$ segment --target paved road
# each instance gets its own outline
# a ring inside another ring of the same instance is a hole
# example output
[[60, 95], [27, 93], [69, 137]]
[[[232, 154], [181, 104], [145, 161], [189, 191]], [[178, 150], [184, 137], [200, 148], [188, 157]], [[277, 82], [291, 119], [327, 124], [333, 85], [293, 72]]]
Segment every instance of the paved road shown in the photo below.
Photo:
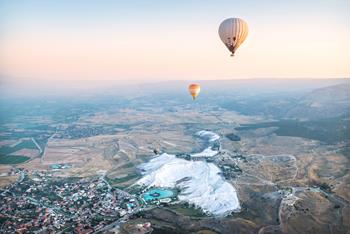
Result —
[[[129, 193], [125, 191], [121, 190], [117, 188], [114, 188], [117, 192], [125, 197], [127, 197], [135, 199], [136, 206], [132, 211], [132, 212], [127, 214], [121, 218], [104, 227], [100, 229], [95, 231], [94, 233], [103, 233], [103, 232], [120, 226], [121, 223], [125, 223], [128, 219], [129, 221], [129, 216], [133, 215], [133, 214], [137, 213], [141, 210], [140, 205], [138, 201], [136, 196]], [[109, 189], [109, 192], [112, 188], [112, 187], [105, 179], [105, 173], [101, 175], [100, 179], [105, 183], [106, 183]]]
[[43, 152], [42, 148], [40, 146], [34, 138], [32, 137], [31, 139], [34, 144], [35, 144], [38, 149], [40, 154], [44, 153]]

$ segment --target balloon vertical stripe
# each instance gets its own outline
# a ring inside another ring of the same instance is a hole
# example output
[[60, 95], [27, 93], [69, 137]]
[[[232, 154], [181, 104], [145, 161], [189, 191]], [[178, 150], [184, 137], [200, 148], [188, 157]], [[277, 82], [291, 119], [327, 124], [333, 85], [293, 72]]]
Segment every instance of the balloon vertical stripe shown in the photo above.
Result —
[[230, 18], [225, 20], [220, 24], [218, 32], [221, 40], [232, 54], [233, 56], [237, 49], [245, 40], [248, 34], [248, 26], [246, 22], [241, 19], [237, 18]]

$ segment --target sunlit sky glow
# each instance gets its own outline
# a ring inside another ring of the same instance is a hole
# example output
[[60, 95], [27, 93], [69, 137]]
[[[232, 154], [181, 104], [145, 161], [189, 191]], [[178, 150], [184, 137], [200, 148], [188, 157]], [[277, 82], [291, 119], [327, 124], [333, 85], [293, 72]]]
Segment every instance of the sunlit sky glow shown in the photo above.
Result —
[[[26, 77], [27, 79], [116, 80], [123, 82], [130, 80], [146, 81], [153, 80], [176, 80], [255, 78], [263, 77], [302, 78], [317, 78], [350, 77], [350, 5], [350, 1], [319, 0], [309, 1], [208, 1], [199, 0], [161, 1], [97, 1], [82, 0], [78, 1], [35, 1], [0, 0], [0, 74], [10, 77]], [[238, 50], [236, 56], [232, 58], [220, 40], [217, 31], [220, 22], [227, 17], [240, 17], [246, 20], [250, 30], [247, 40]]]

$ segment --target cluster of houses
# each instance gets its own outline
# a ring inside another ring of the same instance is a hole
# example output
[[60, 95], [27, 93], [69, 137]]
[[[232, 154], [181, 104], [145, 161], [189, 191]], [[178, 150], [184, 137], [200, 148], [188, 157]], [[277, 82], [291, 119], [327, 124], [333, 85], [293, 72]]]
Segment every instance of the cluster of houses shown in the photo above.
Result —
[[0, 190], [0, 218], [3, 222], [0, 233], [47, 232], [62, 232], [91, 233], [102, 228], [121, 217], [126, 216], [132, 213], [139, 208], [137, 200], [126, 193], [115, 190], [109, 186], [105, 180], [100, 178], [90, 179], [52, 178], [44, 171], [42, 172], [34, 172], [21, 181]]
[[233, 164], [220, 164], [219, 167], [221, 169], [221, 173], [224, 178], [227, 179], [235, 178], [237, 175], [242, 173], [242, 169], [236, 164], [235, 163]]

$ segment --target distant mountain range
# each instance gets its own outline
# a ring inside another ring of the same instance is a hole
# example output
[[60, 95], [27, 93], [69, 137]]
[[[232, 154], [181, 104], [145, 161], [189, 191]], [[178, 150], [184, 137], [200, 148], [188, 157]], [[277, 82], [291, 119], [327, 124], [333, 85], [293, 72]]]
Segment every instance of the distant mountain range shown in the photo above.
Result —
[[279, 89], [272, 90], [271, 86], [266, 88], [262, 87], [260, 90], [254, 89], [254, 92], [243, 92], [240, 90], [232, 92], [228, 91], [223, 92], [225, 95], [218, 95], [211, 100], [214, 101], [224, 108], [242, 113], [248, 115], [261, 115], [273, 118], [282, 119], [288, 118], [290, 119], [313, 120], [332, 118], [350, 115], [350, 82], [346, 82], [339, 84], [333, 84], [329, 86], [311, 88], [309, 83], [306, 88], [299, 87], [297, 90], [294, 85], [288, 89], [288, 84], [293, 82], [289, 81]]
[[341, 84], [317, 89], [307, 94], [297, 101], [294, 107], [290, 108], [286, 113], [286, 117], [297, 118], [318, 119], [325, 118], [329, 118], [342, 116], [350, 113], [350, 83]]

